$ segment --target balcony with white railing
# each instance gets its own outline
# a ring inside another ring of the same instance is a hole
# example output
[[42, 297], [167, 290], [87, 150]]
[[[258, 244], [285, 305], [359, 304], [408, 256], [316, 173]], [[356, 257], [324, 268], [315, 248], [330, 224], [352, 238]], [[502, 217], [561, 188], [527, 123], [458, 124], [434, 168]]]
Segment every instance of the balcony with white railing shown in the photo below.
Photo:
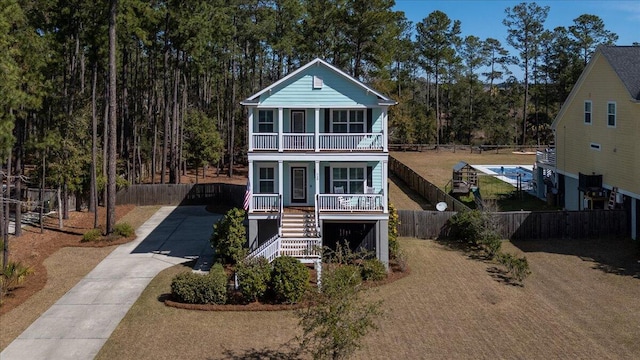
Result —
[[328, 133], [328, 134], [319, 134], [319, 149], [333, 151], [338, 150], [345, 151], [362, 150], [360, 151], [383, 150], [383, 138], [381, 133], [352, 133], [346, 134]]
[[252, 151], [357, 151], [384, 151], [384, 141], [382, 133], [285, 133], [281, 134], [275, 133], [253, 133], [251, 136]]
[[384, 212], [383, 195], [381, 194], [318, 194], [318, 210], [320, 213], [325, 212]]
[[551, 166], [555, 166], [556, 162], [556, 153], [555, 149], [551, 148], [552, 149], [547, 149], [543, 151], [536, 151], [536, 162], [547, 165]]
[[280, 195], [276, 194], [252, 194], [252, 207], [253, 211], [258, 212], [280, 212]]
[[291, 238], [283, 238], [278, 235], [277, 234], [249, 254], [247, 258], [255, 258], [264, 257], [270, 262], [281, 256], [288, 256], [296, 258], [303, 262], [308, 262], [304, 260], [312, 260], [320, 258], [322, 250], [322, 241], [318, 238], [303, 239]]

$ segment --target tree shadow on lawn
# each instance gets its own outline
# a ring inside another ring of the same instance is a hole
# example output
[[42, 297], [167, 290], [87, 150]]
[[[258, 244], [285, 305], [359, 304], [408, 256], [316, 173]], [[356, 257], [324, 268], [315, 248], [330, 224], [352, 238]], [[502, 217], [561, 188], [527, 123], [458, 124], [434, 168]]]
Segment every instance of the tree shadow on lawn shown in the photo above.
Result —
[[267, 348], [257, 349], [253, 348], [246, 350], [240, 350], [238, 351], [229, 349], [224, 351], [224, 359], [237, 360], [279, 360], [296, 360], [302, 358], [300, 351], [292, 346], [286, 344], [280, 349], [271, 349]]
[[538, 240], [511, 240], [512, 244], [517, 247], [525, 253], [542, 252], [565, 255], [571, 255], [579, 257], [581, 260], [593, 263], [592, 268], [601, 271], [622, 276], [630, 276], [640, 280], [640, 242], [632, 240], [628, 238], [606, 238], [604, 239], [560, 239]]
[[507, 270], [501, 269], [496, 266], [493, 266], [486, 269], [487, 273], [495, 280], [500, 283], [502, 283], [506, 285], [510, 285], [516, 287], [521, 287], [525, 286], [522, 283], [515, 280], [509, 276]]

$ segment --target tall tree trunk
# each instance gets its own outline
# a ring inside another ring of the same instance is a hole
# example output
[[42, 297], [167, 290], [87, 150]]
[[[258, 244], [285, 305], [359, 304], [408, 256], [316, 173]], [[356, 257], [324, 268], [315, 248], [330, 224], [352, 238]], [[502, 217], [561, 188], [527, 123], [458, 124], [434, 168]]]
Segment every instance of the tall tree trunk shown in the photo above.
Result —
[[89, 211], [94, 212], [94, 228], [97, 228], [98, 224], [97, 197], [97, 171], [96, 167], [97, 163], [97, 105], [96, 101], [97, 75], [97, 62], [93, 62], [93, 72], [91, 90], [92, 112], [92, 158], [90, 172], [91, 170], [90, 188]]
[[106, 233], [109, 234], [113, 233], [116, 218], [115, 213], [116, 187], [116, 167], [117, 125], [117, 118], [116, 67], [116, 16], [118, 0], [110, 0], [109, 21], [109, 112], [108, 157], [107, 203]]
[[170, 113], [169, 90], [169, 77], [168, 73], [169, 61], [169, 42], [168, 37], [169, 25], [169, 13], [167, 12], [165, 20], [165, 38], [163, 72], [164, 98], [164, 135], [162, 159], [161, 170], [161, 184], [165, 184], [165, 172], [167, 164], [167, 159], [169, 142], [170, 122]]
[[17, 201], [15, 205], [15, 224], [14, 237], [20, 237], [22, 232], [21, 226], [22, 214], [22, 173], [22, 158], [24, 147], [24, 135], [25, 131], [24, 126], [26, 122], [22, 120], [20, 121], [16, 120], [16, 137], [17, 141], [15, 154], [15, 192]]

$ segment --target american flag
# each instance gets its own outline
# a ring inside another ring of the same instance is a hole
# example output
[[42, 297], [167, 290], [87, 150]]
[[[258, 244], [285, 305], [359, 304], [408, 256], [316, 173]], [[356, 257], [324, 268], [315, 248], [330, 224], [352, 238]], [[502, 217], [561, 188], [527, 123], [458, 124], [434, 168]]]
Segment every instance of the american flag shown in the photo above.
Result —
[[246, 212], [247, 211], [249, 210], [249, 205], [251, 198], [251, 187], [250, 180], [248, 179], [245, 193], [244, 197], [243, 208]]

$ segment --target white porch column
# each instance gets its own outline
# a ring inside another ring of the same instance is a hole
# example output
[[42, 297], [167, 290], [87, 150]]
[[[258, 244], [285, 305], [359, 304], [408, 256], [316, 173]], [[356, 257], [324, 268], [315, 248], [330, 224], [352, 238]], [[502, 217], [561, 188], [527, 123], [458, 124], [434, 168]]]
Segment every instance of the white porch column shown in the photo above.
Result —
[[248, 110], [248, 152], [252, 152], [253, 150], [253, 129], [254, 123], [253, 125], [254, 113], [254, 107], [249, 107]]
[[389, 190], [388, 169], [388, 160], [384, 160], [382, 163], [382, 172], [384, 177], [383, 180], [383, 204], [384, 213], [388, 213], [388, 194]]
[[[319, 164], [320, 162], [316, 160], [315, 163], [315, 167], [314, 171], [315, 175], [315, 185], [314, 183], [315, 189], [315, 194], [314, 198], [317, 198], [317, 195], [320, 194], [319, 188], [320, 182], [319, 178], [320, 174], [320, 168]], [[318, 205], [319, 204], [315, 204], [316, 208]]]
[[253, 210], [253, 195], [256, 184], [254, 184], [253, 173], [254, 162], [253, 160], [249, 160], [248, 171], [248, 180], [250, 187], [250, 191], [251, 195], [249, 203], [248, 213], [251, 213]]
[[382, 133], [383, 139], [383, 151], [386, 152], [388, 151], [388, 114], [387, 107], [383, 107], [382, 110], [382, 129], [383, 129]]
[[282, 197], [282, 201], [284, 204], [285, 199], [284, 198], [284, 176], [283, 161], [279, 159], [278, 164], [278, 192]]
[[[319, 136], [320, 124], [319, 126], [320, 118], [320, 110], [319, 108], [315, 108], [315, 128], [314, 133], [315, 131], [315, 137], [314, 144], [315, 152], [319, 152]], [[317, 161], [316, 163], [316, 168], [317, 166]]]
[[278, 108], [278, 151], [281, 152], [283, 151], [283, 108], [279, 107], [281, 108]]

